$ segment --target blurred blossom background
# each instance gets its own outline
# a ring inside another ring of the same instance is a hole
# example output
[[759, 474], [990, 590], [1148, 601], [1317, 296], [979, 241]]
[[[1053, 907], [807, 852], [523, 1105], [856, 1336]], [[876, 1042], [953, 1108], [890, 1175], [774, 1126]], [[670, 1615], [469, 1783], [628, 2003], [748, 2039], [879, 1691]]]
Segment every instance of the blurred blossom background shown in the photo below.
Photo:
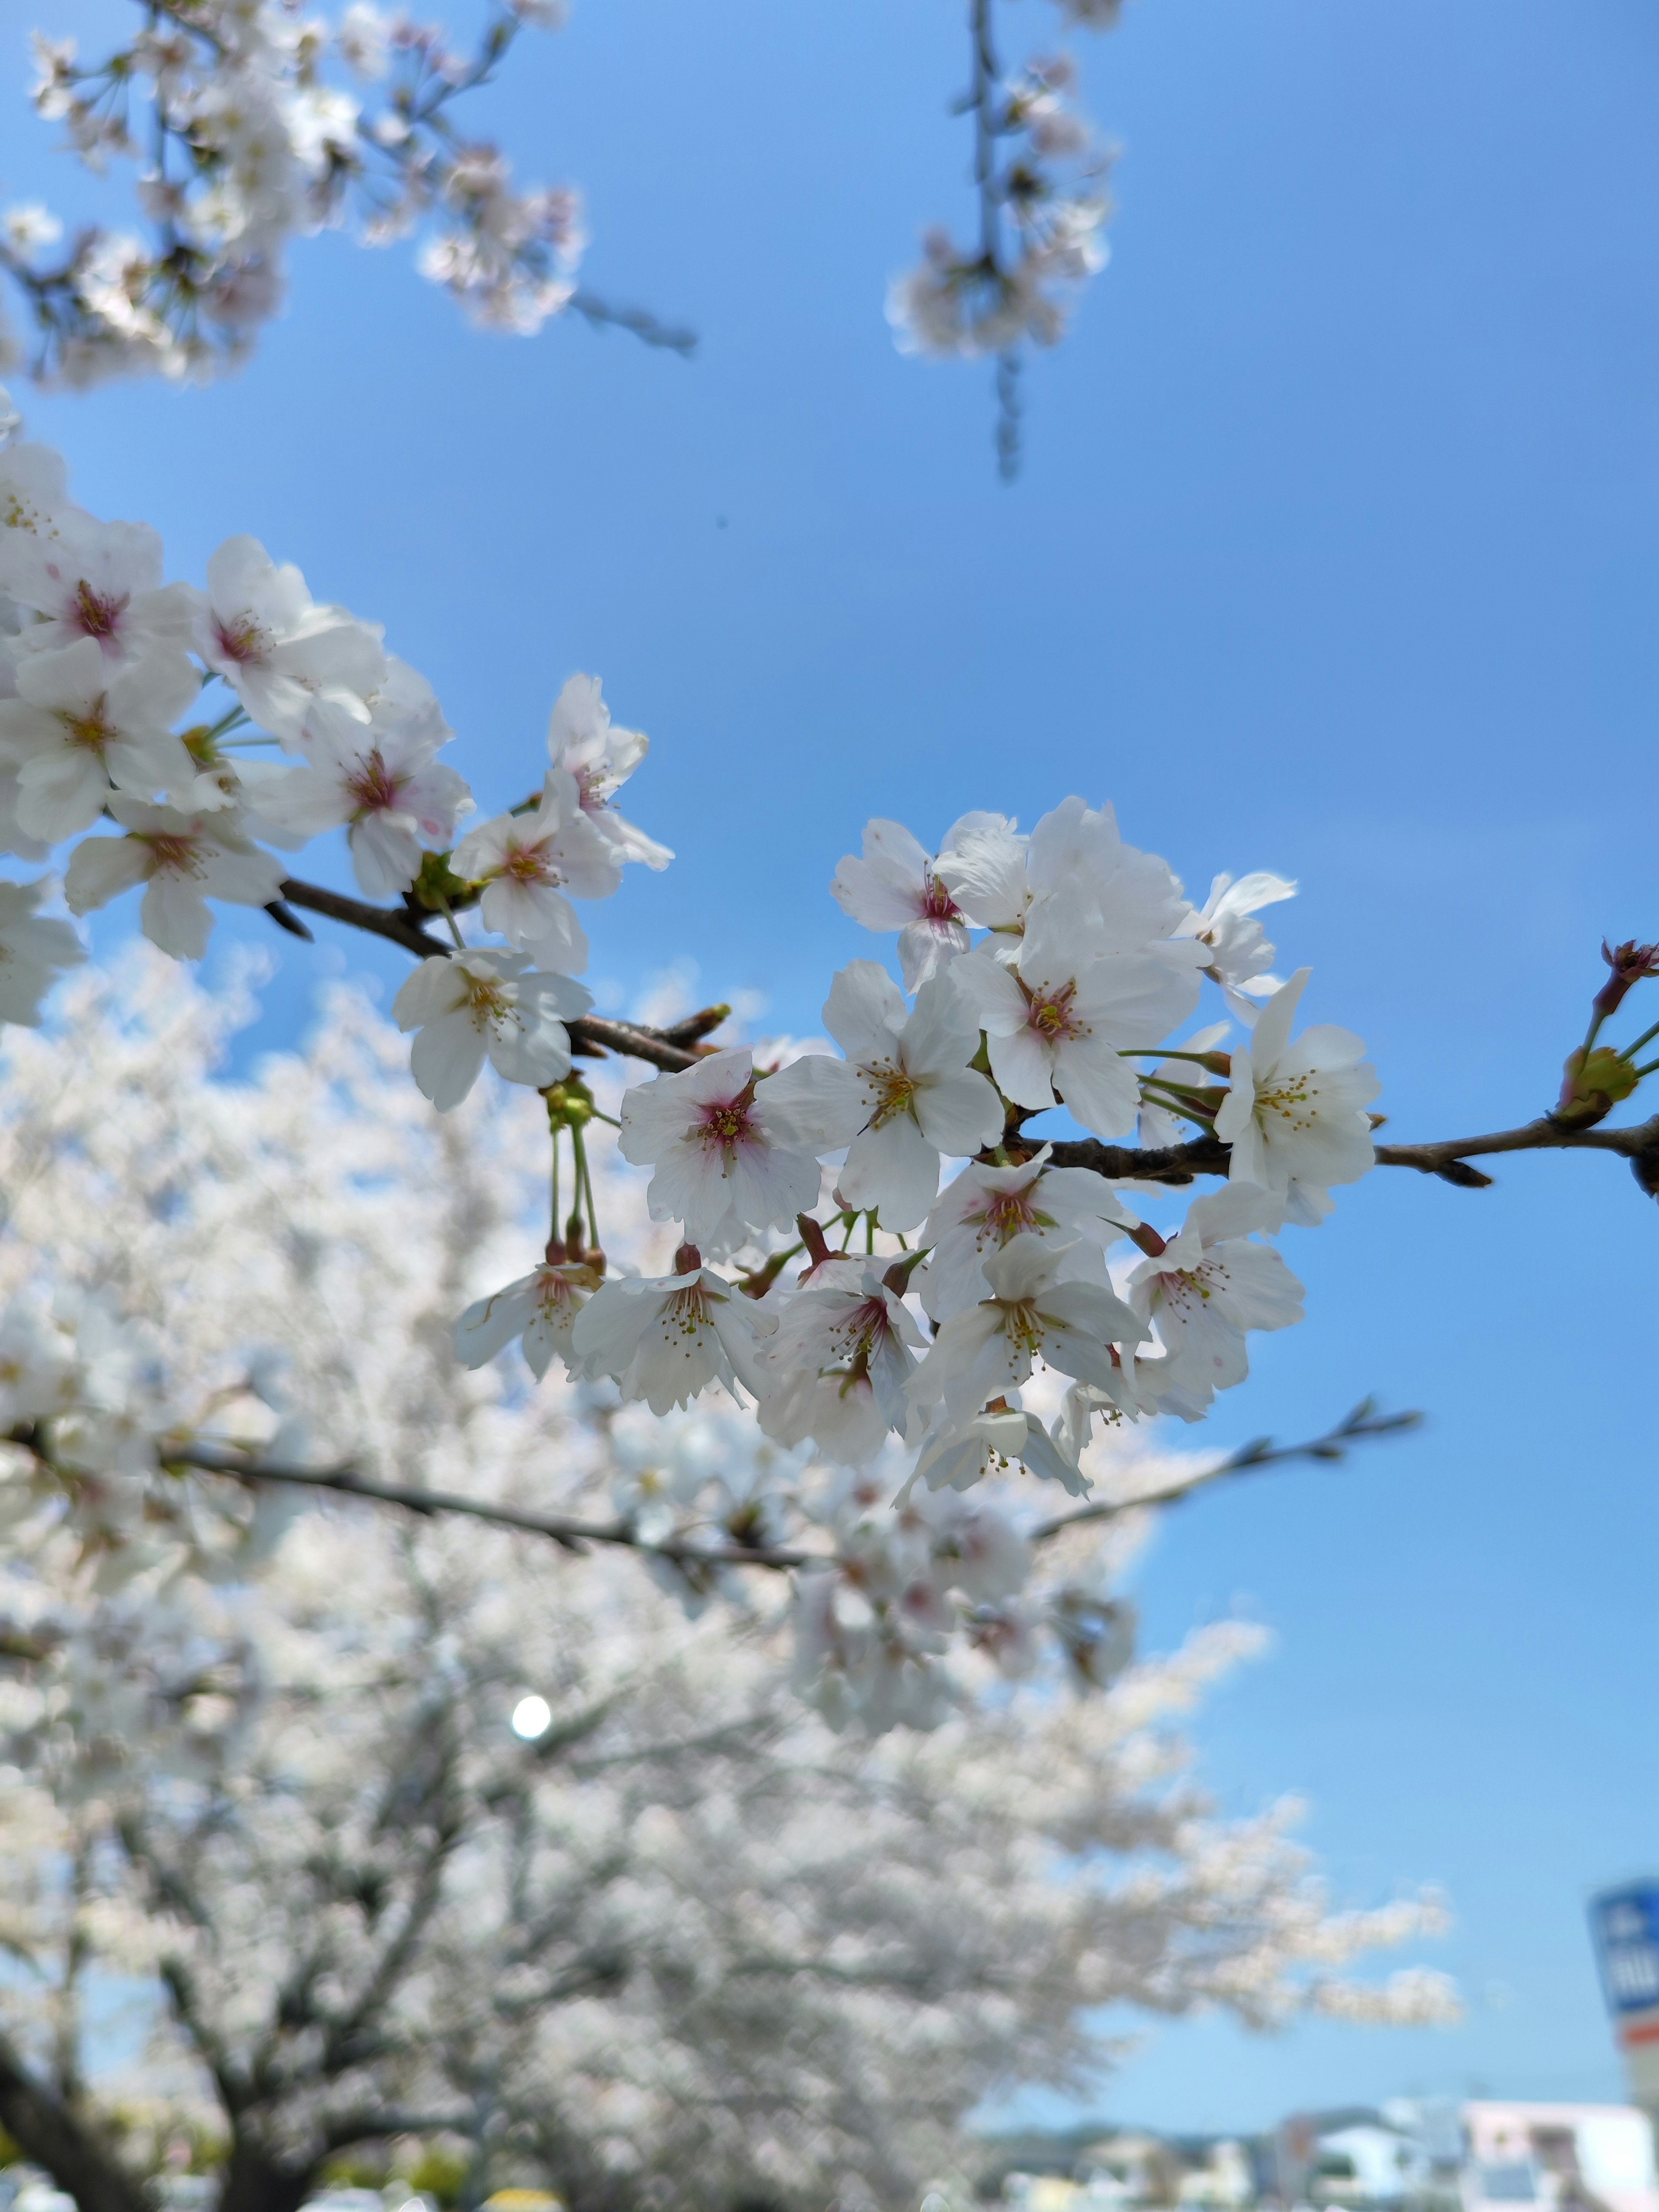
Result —
[[[653, 739], [629, 810], [679, 856], [590, 915], [601, 1006], [743, 994], [763, 1030], [811, 1032], [830, 969], [873, 948], [828, 896], [829, 877], [872, 812], [904, 820], [928, 843], [968, 807], [1036, 816], [1070, 791], [1115, 802], [1126, 836], [1167, 855], [1200, 898], [1216, 870], [1277, 869], [1302, 886], [1271, 918], [1283, 971], [1313, 964], [1306, 1013], [1359, 1030], [1382, 1070], [1391, 1135], [1429, 1139], [1510, 1125], [1547, 1104], [1600, 974], [1601, 939], [1658, 934], [1651, 802], [1659, 475], [1659, 18], [1634, 1], [1131, 0], [1113, 37], [1081, 42], [1084, 104], [1121, 148], [1111, 260], [1063, 346], [1028, 374], [1024, 475], [996, 481], [989, 370], [902, 361], [882, 301], [929, 222], [968, 222], [967, 131], [946, 112], [967, 66], [957, 2], [586, 0], [556, 38], [528, 35], [476, 112], [527, 181], [581, 185], [594, 240], [582, 273], [599, 292], [698, 329], [691, 362], [561, 321], [530, 342], [479, 336], [407, 262], [327, 236], [295, 245], [289, 310], [238, 378], [187, 395], [155, 385], [22, 401], [97, 512], [155, 521], [181, 575], [244, 529], [368, 618], [437, 686], [484, 810], [519, 799], [555, 692], [574, 669], [600, 673], [617, 718]], [[1150, 1645], [1232, 1610], [1270, 1624], [1279, 1648], [1200, 1717], [1204, 1775], [1226, 1802], [1302, 1789], [1334, 1889], [1359, 1905], [1436, 1878], [1458, 1917], [1437, 1959], [1465, 1983], [1466, 2024], [1419, 2034], [1310, 2024], [1270, 2041], [1200, 2021], [1157, 2032], [1105, 2094], [1114, 2116], [1188, 2130], [1261, 2125], [1285, 2107], [1423, 2093], [1620, 2097], [1583, 1919], [1588, 1890], [1659, 1858], [1659, 1780], [1650, 1753], [1659, 1537], [1649, 1403], [1659, 1220], [1613, 1160], [1526, 1157], [1480, 1194], [1381, 1170], [1295, 1256], [1310, 1291], [1306, 1326], [1261, 1341], [1248, 1399], [1218, 1408], [1213, 1441], [1315, 1431], [1369, 1391], [1430, 1415], [1424, 1433], [1339, 1469], [1264, 1476], [1171, 1514], [1137, 1584]], [[0, 9], [0, 202], [43, 198], [70, 218], [112, 204], [27, 112], [26, 35], [41, 7]], [[212, 958], [257, 940], [272, 964], [245, 1058], [301, 1033], [319, 980], [349, 967], [395, 988], [402, 957], [356, 940], [305, 948], [228, 909]], [[52, 12], [91, 52], [125, 33], [128, 9], [88, 0]], [[130, 901], [93, 924], [106, 951], [136, 927]], [[1040, 47], [1053, 18], [1028, 0], [1012, 31]]]

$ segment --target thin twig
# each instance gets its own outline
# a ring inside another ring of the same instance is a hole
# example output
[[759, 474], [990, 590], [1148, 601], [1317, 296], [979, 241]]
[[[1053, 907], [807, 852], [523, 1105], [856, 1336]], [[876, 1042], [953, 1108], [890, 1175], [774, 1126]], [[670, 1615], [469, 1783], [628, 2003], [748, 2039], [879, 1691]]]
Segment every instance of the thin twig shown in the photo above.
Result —
[[1421, 1425], [1423, 1415], [1414, 1410], [1392, 1414], [1378, 1414], [1373, 1399], [1367, 1398], [1328, 1434], [1305, 1443], [1280, 1447], [1267, 1438], [1253, 1440], [1168, 1490], [1126, 1500], [1094, 1502], [1055, 1516], [1026, 1533], [1030, 1542], [1045, 1542], [1073, 1526], [1108, 1519], [1127, 1511], [1181, 1502], [1200, 1489], [1223, 1480], [1294, 1461], [1339, 1462], [1354, 1444], [1403, 1433]]
[[[629, 1548], [693, 1571], [720, 1567], [759, 1567], [777, 1571], [836, 1565], [836, 1554], [784, 1546], [708, 1545], [683, 1538], [647, 1542], [627, 1521], [589, 1522], [571, 1516], [539, 1513], [444, 1491], [377, 1480], [348, 1467], [317, 1469], [261, 1461], [242, 1453], [195, 1444], [165, 1449], [166, 1464], [195, 1468], [252, 1485], [272, 1482], [389, 1504], [427, 1516], [453, 1515], [548, 1539], [574, 1553], [596, 1545]], [[1286, 1446], [1256, 1439], [1167, 1490], [1149, 1497], [1095, 1502], [1054, 1517], [1026, 1533], [1030, 1542], [1044, 1543], [1076, 1524], [1102, 1521], [1142, 1507], [1170, 1504], [1218, 1480], [1297, 1460], [1340, 1461], [1354, 1444], [1409, 1431], [1422, 1420], [1418, 1412], [1382, 1415], [1369, 1398], [1333, 1430], [1309, 1442]]]

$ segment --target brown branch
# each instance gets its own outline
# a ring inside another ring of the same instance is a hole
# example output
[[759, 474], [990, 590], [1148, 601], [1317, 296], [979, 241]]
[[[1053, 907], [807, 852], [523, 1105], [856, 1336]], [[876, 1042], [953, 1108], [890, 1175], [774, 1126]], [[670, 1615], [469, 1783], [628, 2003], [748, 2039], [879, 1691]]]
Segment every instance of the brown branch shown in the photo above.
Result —
[[[1380, 1144], [1376, 1146], [1376, 1165], [1413, 1169], [1465, 1188], [1488, 1188], [1493, 1179], [1466, 1164], [1470, 1158], [1536, 1150], [1599, 1150], [1627, 1158], [1640, 1188], [1650, 1195], [1659, 1196], [1659, 1115], [1643, 1123], [1619, 1127], [1565, 1127], [1547, 1115], [1517, 1128], [1463, 1139], [1413, 1144]], [[1111, 1181], [1185, 1185], [1202, 1175], [1226, 1176], [1231, 1165], [1231, 1146], [1207, 1134], [1170, 1147], [1144, 1148], [1105, 1144], [1093, 1139], [1054, 1143], [1051, 1147], [1052, 1165], [1085, 1168]], [[1030, 1134], [1021, 1133], [1017, 1146], [1028, 1158], [1037, 1147]]]
[[536, 1513], [440, 1490], [380, 1481], [349, 1468], [312, 1469], [258, 1461], [240, 1454], [201, 1446], [166, 1446], [161, 1454], [165, 1464], [194, 1468], [247, 1483], [266, 1481], [305, 1487], [392, 1505], [425, 1516], [455, 1515], [548, 1539], [574, 1553], [584, 1552], [591, 1543], [635, 1549], [690, 1568], [752, 1565], [783, 1570], [814, 1564], [832, 1564], [831, 1555], [775, 1547], [707, 1546], [676, 1539], [647, 1543], [625, 1521], [589, 1522], [568, 1516]]
[[1659, 1196], [1659, 1114], [1643, 1123], [1619, 1127], [1564, 1127], [1547, 1115], [1517, 1128], [1465, 1139], [1417, 1144], [1377, 1146], [1378, 1164], [1412, 1168], [1467, 1188], [1486, 1188], [1493, 1179], [1464, 1164], [1468, 1158], [1534, 1150], [1595, 1150], [1609, 1152], [1628, 1159], [1639, 1186], [1648, 1195]]
[[[393, 1505], [428, 1516], [452, 1514], [548, 1539], [573, 1552], [584, 1552], [591, 1543], [622, 1547], [669, 1561], [691, 1572], [721, 1566], [756, 1566], [779, 1571], [836, 1565], [836, 1554], [786, 1547], [710, 1546], [678, 1538], [647, 1543], [624, 1521], [588, 1522], [568, 1516], [535, 1513], [452, 1492], [374, 1480], [349, 1468], [308, 1469], [264, 1462], [234, 1452], [192, 1446], [164, 1449], [165, 1464], [191, 1467], [250, 1484], [268, 1480]], [[1257, 1438], [1165, 1491], [1137, 1498], [1097, 1501], [1042, 1522], [1028, 1532], [1028, 1540], [1041, 1544], [1077, 1523], [1103, 1520], [1139, 1507], [1172, 1504], [1220, 1479], [1297, 1460], [1338, 1461], [1356, 1443], [1406, 1431], [1421, 1422], [1419, 1412], [1380, 1415], [1369, 1398], [1333, 1430], [1310, 1441], [1284, 1447]]]

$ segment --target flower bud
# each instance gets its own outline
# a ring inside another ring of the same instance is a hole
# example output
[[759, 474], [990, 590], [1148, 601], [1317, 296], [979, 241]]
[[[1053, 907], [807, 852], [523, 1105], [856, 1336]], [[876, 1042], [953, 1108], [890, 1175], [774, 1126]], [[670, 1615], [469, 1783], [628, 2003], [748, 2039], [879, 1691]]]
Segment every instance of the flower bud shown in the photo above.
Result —
[[1603, 1120], [1613, 1106], [1632, 1094], [1640, 1079], [1630, 1059], [1613, 1047], [1597, 1046], [1586, 1052], [1583, 1046], [1575, 1049], [1565, 1064], [1561, 1093], [1549, 1117], [1560, 1127], [1571, 1128], [1586, 1128]]

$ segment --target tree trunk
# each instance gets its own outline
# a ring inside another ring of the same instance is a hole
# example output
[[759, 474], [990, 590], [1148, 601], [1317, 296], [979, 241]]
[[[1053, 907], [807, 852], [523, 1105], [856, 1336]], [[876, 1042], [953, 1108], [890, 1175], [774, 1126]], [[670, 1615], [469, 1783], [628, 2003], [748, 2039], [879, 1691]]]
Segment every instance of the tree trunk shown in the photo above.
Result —
[[0, 2122], [31, 2161], [44, 2168], [60, 2188], [74, 2197], [82, 2212], [150, 2212], [142, 2186], [125, 2173], [89, 2124], [32, 2077], [8, 2045], [0, 2040]]
[[293, 2166], [277, 2161], [261, 2146], [240, 2136], [234, 2139], [216, 2212], [296, 2212], [311, 2191], [320, 2160], [313, 2160]]

